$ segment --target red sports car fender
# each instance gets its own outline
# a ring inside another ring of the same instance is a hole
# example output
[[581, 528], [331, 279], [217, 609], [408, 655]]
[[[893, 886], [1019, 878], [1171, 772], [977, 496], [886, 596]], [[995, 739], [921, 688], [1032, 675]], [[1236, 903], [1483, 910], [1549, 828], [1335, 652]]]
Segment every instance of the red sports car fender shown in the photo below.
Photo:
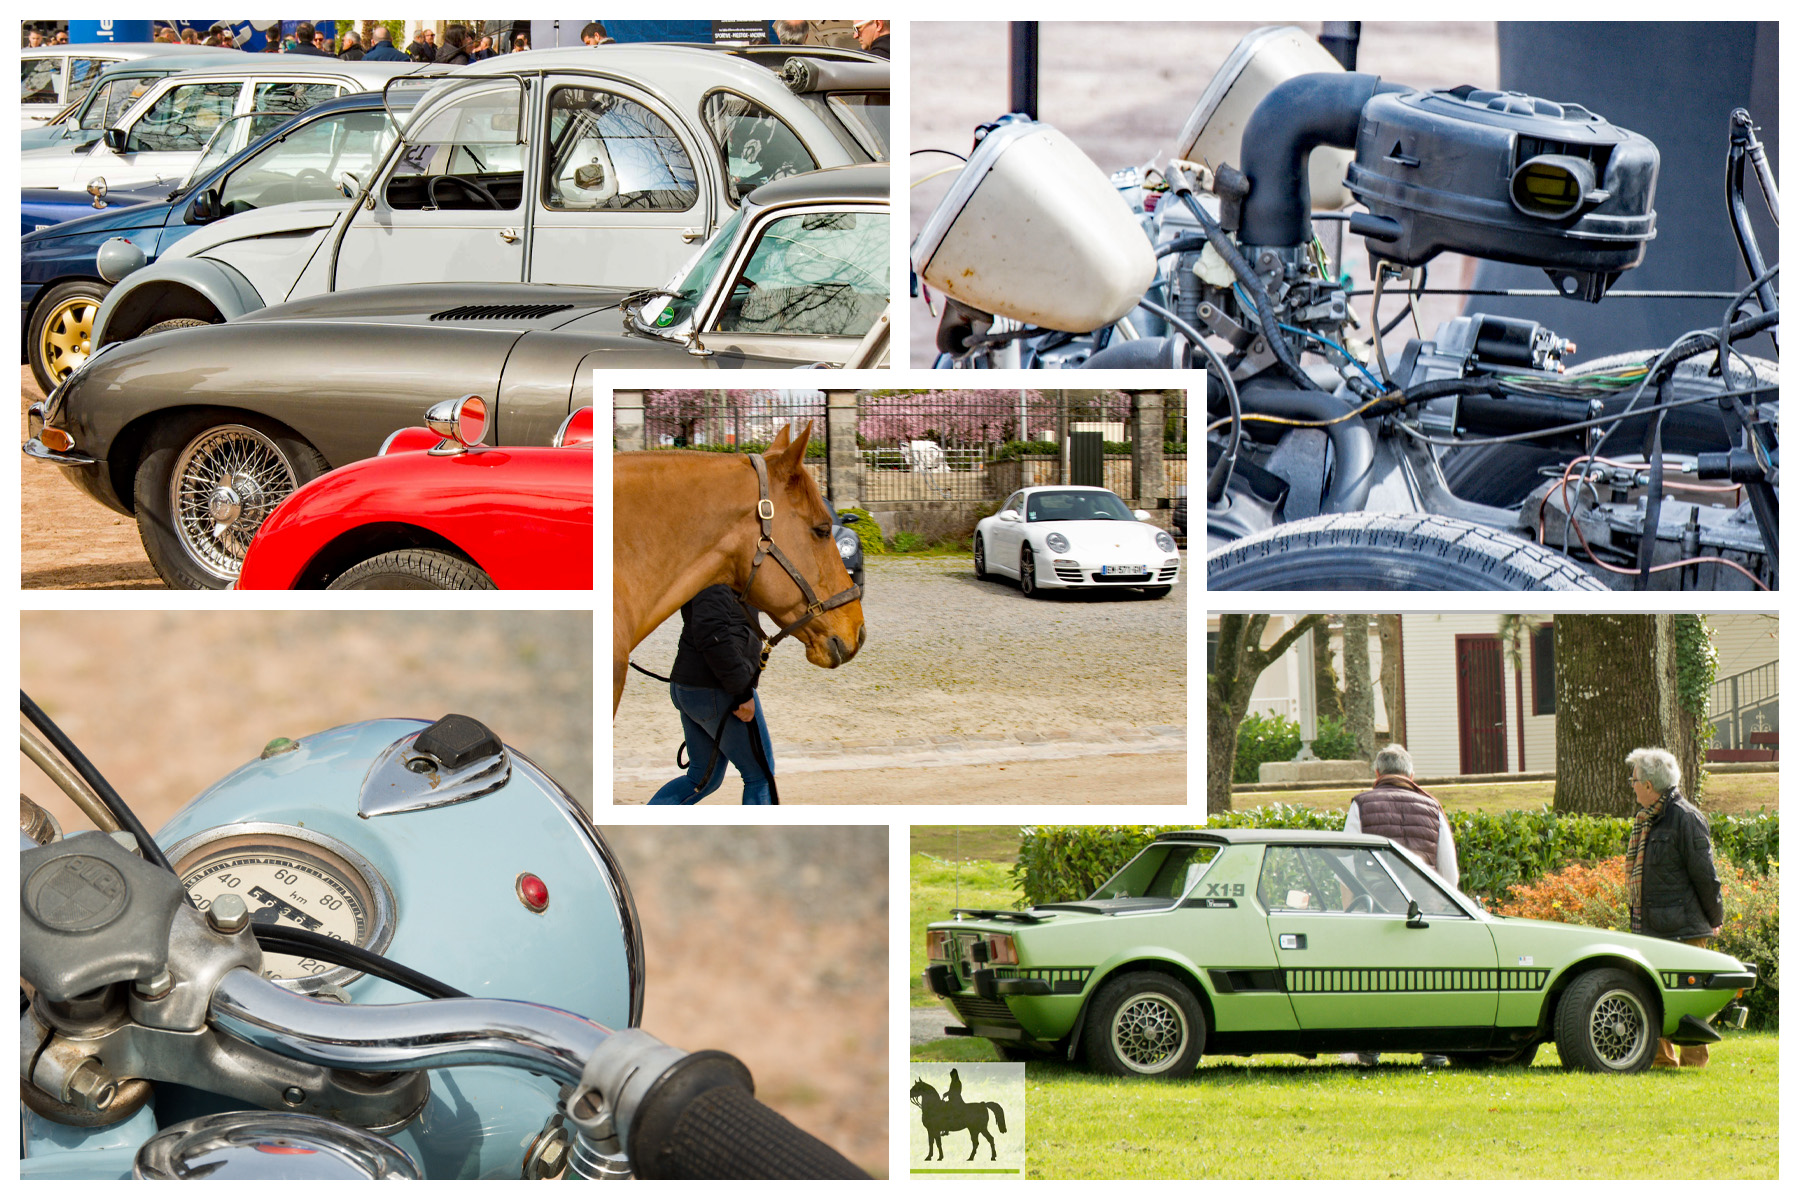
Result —
[[327, 473], [296, 491], [267, 518], [249, 548], [237, 585], [241, 589], [285, 589], [314, 586], [321, 567], [330, 563], [333, 575], [374, 554], [399, 547], [408, 530], [422, 531], [452, 545], [504, 589], [592, 589], [593, 452], [590, 444], [565, 447], [511, 447], [442, 455], [414, 450], [360, 461]]

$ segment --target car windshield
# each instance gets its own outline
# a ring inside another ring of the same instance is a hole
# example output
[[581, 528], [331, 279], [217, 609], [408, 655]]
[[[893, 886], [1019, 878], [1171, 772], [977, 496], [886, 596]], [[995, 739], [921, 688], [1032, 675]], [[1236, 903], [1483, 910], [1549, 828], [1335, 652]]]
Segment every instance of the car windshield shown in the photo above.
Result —
[[208, 140], [199, 160], [175, 194], [184, 193], [248, 145], [253, 144], [292, 118], [292, 113], [260, 111], [235, 115], [218, 128]]
[[1071, 490], [1038, 491], [1027, 498], [1026, 517], [1028, 522], [1074, 521], [1100, 520], [1113, 521], [1131, 521], [1135, 519], [1116, 494], [1103, 490]]
[[800, 334], [818, 336], [862, 336], [888, 304], [889, 220], [885, 211], [800, 212], [764, 223], [711, 329], [722, 332]]
[[[667, 330], [685, 323], [692, 315], [697, 302], [706, 292], [714, 276], [719, 272], [743, 221], [743, 211], [733, 213], [706, 244], [692, 262], [677, 275], [676, 280], [670, 287], [650, 298], [641, 310], [641, 324], [656, 330]], [[660, 308], [655, 304], [659, 298], [665, 301]]]
[[1148, 846], [1088, 898], [1095, 900], [1133, 898], [1137, 897], [1175, 899], [1187, 894], [1218, 855], [1220, 847], [1208, 844], [1161, 842]]
[[396, 134], [384, 111], [340, 112], [314, 120], [279, 135], [272, 143], [255, 152], [229, 174], [220, 187], [219, 211], [226, 216], [274, 205], [315, 200], [341, 201], [344, 197], [337, 180], [344, 172], [362, 181], [391, 144]]

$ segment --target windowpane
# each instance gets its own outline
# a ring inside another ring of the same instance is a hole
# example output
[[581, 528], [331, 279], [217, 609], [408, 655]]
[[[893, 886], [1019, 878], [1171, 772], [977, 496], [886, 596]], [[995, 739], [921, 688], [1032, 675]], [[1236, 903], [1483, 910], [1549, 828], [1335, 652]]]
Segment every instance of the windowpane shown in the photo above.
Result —
[[589, 88], [560, 88], [552, 95], [544, 204], [551, 209], [598, 211], [685, 211], [695, 206], [699, 197], [695, 166], [673, 130], [651, 110], [623, 96]]
[[267, 82], [255, 85], [252, 107], [255, 111], [293, 115], [301, 113], [336, 96], [340, 89], [336, 83]]
[[813, 212], [778, 219], [765, 226], [713, 329], [723, 332], [862, 336], [888, 304], [888, 215], [870, 212]]
[[[1419, 902], [1421, 914], [1436, 916], [1466, 916], [1462, 909], [1447, 895], [1442, 882], [1422, 871], [1400, 855], [1385, 850], [1380, 852], [1383, 859], [1392, 869], [1412, 898]], [[1403, 903], [1398, 911], [1406, 911]]]
[[242, 86], [234, 81], [175, 85], [154, 101], [149, 109], [132, 127], [127, 143], [128, 151], [200, 151], [213, 134], [231, 116]]
[[509, 211], [522, 207], [524, 147], [518, 140], [521, 118], [520, 91], [515, 85], [467, 96], [432, 113], [410, 136], [386, 188], [386, 201], [392, 209], [481, 209]]
[[716, 92], [708, 96], [702, 105], [702, 118], [724, 165], [731, 202], [735, 205], [744, 195], [767, 182], [816, 169], [818, 164], [795, 133], [782, 120], [755, 102], [731, 93]]
[[335, 182], [339, 173], [347, 171], [366, 181], [375, 161], [392, 141], [392, 127], [384, 112], [363, 112], [316, 120], [257, 153], [230, 174], [221, 191], [222, 211], [228, 215], [270, 205], [305, 200], [334, 200], [343, 198]]
[[22, 80], [21, 97], [24, 104], [45, 104], [58, 102], [59, 98], [57, 91], [59, 58], [30, 58], [22, 60]]
[[1555, 714], [1556, 693], [1554, 640], [1554, 624], [1539, 626], [1532, 634], [1532, 663], [1533, 715]]
[[104, 60], [89, 58], [74, 58], [69, 61], [68, 74], [68, 83], [64, 99], [70, 103], [80, 100], [94, 84], [103, 69], [109, 64]]

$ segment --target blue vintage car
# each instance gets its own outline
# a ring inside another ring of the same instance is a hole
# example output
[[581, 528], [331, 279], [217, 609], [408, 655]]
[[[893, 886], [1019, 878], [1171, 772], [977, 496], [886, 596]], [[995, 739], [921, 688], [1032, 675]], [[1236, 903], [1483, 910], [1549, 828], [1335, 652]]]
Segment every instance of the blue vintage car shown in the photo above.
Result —
[[110, 190], [105, 188], [103, 181], [98, 181], [89, 191], [34, 188], [22, 189], [22, 235], [28, 235], [64, 222], [122, 208], [167, 199], [170, 189], [166, 186], [155, 188]]
[[[112, 286], [99, 263], [101, 247], [123, 238], [106, 253], [129, 257], [122, 270], [154, 260], [180, 239], [220, 217], [278, 203], [308, 199], [342, 199], [337, 177], [345, 171], [362, 178], [394, 134], [379, 92], [364, 92], [329, 101], [287, 120], [245, 114], [237, 120], [276, 122], [241, 151], [222, 161], [210, 151], [178, 189], [152, 188], [106, 194], [104, 209], [95, 210], [88, 194], [70, 189], [39, 198], [46, 219], [33, 228], [33, 190], [26, 191], [25, 228], [21, 248], [23, 355], [45, 392], [87, 358], [94, 314]], [[408, 111], [418, 96], [409, 90], [392, 89], [387, 107], [395, 112]], [[68, 216], [69, 205], [85, 209], [85, 216]], [[215, 138], [215, 145], [226, 148], [232, 141]]]

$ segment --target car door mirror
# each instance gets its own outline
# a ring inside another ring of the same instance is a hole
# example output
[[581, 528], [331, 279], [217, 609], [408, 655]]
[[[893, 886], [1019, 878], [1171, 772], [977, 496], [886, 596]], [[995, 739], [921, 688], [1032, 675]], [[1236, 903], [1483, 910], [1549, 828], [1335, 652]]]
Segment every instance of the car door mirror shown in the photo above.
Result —
[[1406, 924], [1408, 928], [1428, 928], [1429, 924], [1422, 916], [1418, 901], [1413, 898], [1408, 904]]
[[218, 190], [208, 187], [197, 194], [189, 210], [189, 223], [202, 224], [216, 219], [221, 215], [220, 196]]
[[127, 149], [128, 134], [124, 129], [109, 127], [102, 132], [102, 140], [107, 148], [117, 153], [124, 153]]
[[998, 514], [1000, 520], [1004, 522], [1015, 523], [1019, 522], [1021, 518], [1015, 510], [1007, 509]]
[[353, 198], [361, 186], [358, 178], [354, 173], [347, 171], [341, 171], [338, 175], [336, 181], [339, 190], [345, 198]]
[[1133, 511], [1134, 518], [1140, 522], [1152, 520], [1152, 514], [1146, 510], [1138, 509]]

